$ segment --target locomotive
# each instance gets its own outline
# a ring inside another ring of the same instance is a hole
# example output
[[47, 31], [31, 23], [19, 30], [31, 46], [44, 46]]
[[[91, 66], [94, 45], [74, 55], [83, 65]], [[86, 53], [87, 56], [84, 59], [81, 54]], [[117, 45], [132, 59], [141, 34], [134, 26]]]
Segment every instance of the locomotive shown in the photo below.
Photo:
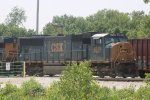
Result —
[[91, 62], [91, 67], [93, 71], [93, 73], [101, 77], [108, 76], [114, 77], [118, 76], [127, 77], [129, 76], [134, 77], [137, 75], [137, 69], [134, 57], [132, 46], [128, 41], [127, 37], [125, 35], [121, 34], [97, 33], [99, 32], [87, 32], [89, 33], [85, 33], [74, 35], [68, 35], [48, 36], [44, 35], [27, 37], [21, 37], [8, 39], [4, 39], [3, 45], [0, 47], [4, 53], [1, 53], [1, 60], [4, 61], [10, 62], [19, 61], [25, 61], [26, 65], [26, 74], [31, 75], [40, 75], [38, 76], [48, 75], [52, 76], [56, 74], [60, 74], [61, 72], [67, 64], [78, 63], [82, 61], [87, 60]]

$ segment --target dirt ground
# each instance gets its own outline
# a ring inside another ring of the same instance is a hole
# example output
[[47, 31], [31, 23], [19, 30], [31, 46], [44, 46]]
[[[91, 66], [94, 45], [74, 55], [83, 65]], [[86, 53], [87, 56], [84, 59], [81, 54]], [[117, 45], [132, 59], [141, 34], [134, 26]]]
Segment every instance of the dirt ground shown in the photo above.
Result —
[[[134, 89], [137, 89], [141, 86], [145, 84], [142, 82], [122, 82], [108, 81], [110, 82], [106, 81], [97, 81], [100, 86], [104, 86], [106, 87], [113, 88], [115, 87], [116, 89], [127, 88], [131, 86], [136, 88]], [[0, 84], [4, 84], [8, 82], [19, 87], [20, 87], [22, 83], [31, 79], [33, 77], [0, 77]], [[55, 81], [59, 81], [59, 77], [34, 77], [37, 81], [41, 83], [44, 87], [46, 87], [50, 85]]]

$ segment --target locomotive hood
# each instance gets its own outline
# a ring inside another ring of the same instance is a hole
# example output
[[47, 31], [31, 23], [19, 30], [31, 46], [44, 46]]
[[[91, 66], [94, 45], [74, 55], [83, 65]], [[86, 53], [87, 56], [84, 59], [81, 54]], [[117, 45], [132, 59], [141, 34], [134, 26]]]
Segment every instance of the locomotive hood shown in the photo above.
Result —
[[134, 60], [133, 52], [132, 49], [132, 45], [128, 42], [117, 42], [119, 43], [114, 43], [112, 46], [112, 60], [115, 61], [119, 62], [123, 61], [127, 61], [125, 62], [129, 61], [130, 62]]

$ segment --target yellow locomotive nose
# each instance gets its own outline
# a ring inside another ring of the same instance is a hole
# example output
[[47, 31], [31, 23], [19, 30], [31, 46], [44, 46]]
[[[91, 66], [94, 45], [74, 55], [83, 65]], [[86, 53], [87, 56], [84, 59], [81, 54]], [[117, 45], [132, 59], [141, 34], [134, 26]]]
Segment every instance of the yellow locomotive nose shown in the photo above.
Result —
[[116, 43], [112, 45], [112, 54], [111, 58], [112, 56], [112, 61], [115, 62], [132, 62], [134, 60], [134, 56], [132, 48], [132, 45], [128, 42], [121, 42], [123, 43], [120, 42], [118, 43]]

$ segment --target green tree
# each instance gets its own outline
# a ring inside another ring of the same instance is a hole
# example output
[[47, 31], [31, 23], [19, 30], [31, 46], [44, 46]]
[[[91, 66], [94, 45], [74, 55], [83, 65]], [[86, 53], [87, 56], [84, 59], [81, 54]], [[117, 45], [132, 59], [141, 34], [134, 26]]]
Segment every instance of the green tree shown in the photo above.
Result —
[[149, 3], [150, 1], [150, 0], [143, 0], [145, 4], [146, 3]]
[[109, 10], [105, 9], [99, 11], [95, 14], [89, 16], [85, 18], [81, 17], [75, 17], [70, 15], [56, 16], [53, 17], [53, 21], [50, 23], [46, 24], [43, 30], [43, 33], [46, 34], [55, 35], [59, 33], [70, 34], [75, 34], [87, 32], [98, 32], [117, 33], [121, 33], [125, 34], [130, 38], [141, 38], [150, 37], [150, 30], [149, 26], [150, 20], [149, 14], [146, 15], [143, 11], [134, 11], [131, 13], [126, 13], [120, 12], [116, 10]]
[[5, 20], [7, 25], [14, 26], [19, 26], [24, 24], [22, 23], [26, 21], [25, 11], [23, 9], [19, 8], [16, 6], [15, 6], [8, 15], [6, 19]]
[[6, 31], [7, 33], [7, 29], [5, 25], [4, 24], [0, 24], [0, 36], [2, 36]]
[[36, 32], [32, 29], [28, 29], [26, 35], [27, 36], [37, 35], [36, 34]]
[[22, 27], [15, 26], [11, 27], [9, 25], [1, 24], [0, 25], [0, 36], [17, 36], [15, 37], [22, 36], [28, 36], [35, 35], [36, 34], [34, 30], [33, 29], [29, 29], [27, 30], [26, 28]]
[[143, 11], [133, 11], [133, 12], [129, 14], [130, 20], [128, 31], [128, 33], [127, 34], [129, 38], [136, 38], [145, 37], [145, 33], [143, 32], [142, 23], [143, 25], [145, 15]]
[[16, 6], [15, 6], [7, 16], [7, 18], [5, 20], [5, 24], [1, 24], [0, 27], [0, 35], [7, 36], [17, 36], [15, 37], [22, 36], [30, 36], [35, 34], [35, 31], [31, 29], [27, 30], [24, 26], [23, 28], [23, 22], [25, 22], [27, 17], [25, 15], [25, 11], [22, 9]]
[[[60, 16], [54, 16], [53, 19], [52, 23], [48, 23], [44, 28], [43, 30], [44, 34], [51, 34], [53, 35], [59, 33], [69, 34], [73, 34], [87, 32], [95, 31], [100, 32], [118, 33], [127, 33], [129, 25], [130, 17], [129, 19], [128, 14], [119, 12], [120, 11], [115, 10], [111, 10], [103, 9], [105, 10], [98, 11], [96, 14], [92, 15], [89, 16], [85, 18], [81, 17], [77, 17], [65, 15], [58, 17]], [[59, 27], [62, 26], [64, 27]]]
[[48, 25], [47, 23], [43, 29], [43, 33], [46, 35], [55, 35], [59, 32], [57, 32], [57, 28], [52, 25], [52, 23], [48, 23]]
[[52, 22], [45, 25], [45, 27], [43, 29], [43, 33], [45, 34], [56, 35], [61, 33], [62, 35], [62, 33], [65, 34], [72, 34], [86, 32], [86, 23], [84, 18], [82, 17], [77, 17], [64, 15], [62, 16], [54, 16]]
[[129, 20], [128, 14], [119, 12], [120, 11], [114, 10], [109, 10], [105, 9], [100, 11], [99, 11], [95, 14], [86, 18], [88, 25], [88, 31], [95, 31], [102, 32], [117, 33], [127, 33], [128, 26], [129, 22], [130, 18]]

